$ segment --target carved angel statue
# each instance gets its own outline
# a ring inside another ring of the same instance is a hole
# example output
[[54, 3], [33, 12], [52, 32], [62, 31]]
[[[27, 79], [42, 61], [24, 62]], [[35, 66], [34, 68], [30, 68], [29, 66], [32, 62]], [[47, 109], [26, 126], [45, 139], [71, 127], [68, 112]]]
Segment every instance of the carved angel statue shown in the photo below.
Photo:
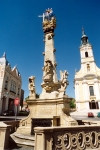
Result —
[[35, 86], [35, 76], [31, 76], [30, 78], [29, 76], [29, 83], [28, 87], [30, 92], [29, 96], [35, 96], [36, 95]]
[[60, 77], [61, 77], [60, 81], [63, 83], [67, 81], [68, 73], [66, 69], [63, 73], [60, 69]]
[[61, 88], [59, 90], [60, 92], [64, 92], [65, 95], [66, 88], [68, 84], [68, 79], [67, 81], [68, 73], [66, 69], [64, 72], [60, 71], [60, 75], [61, 79], [60, 80], [61, 84]]

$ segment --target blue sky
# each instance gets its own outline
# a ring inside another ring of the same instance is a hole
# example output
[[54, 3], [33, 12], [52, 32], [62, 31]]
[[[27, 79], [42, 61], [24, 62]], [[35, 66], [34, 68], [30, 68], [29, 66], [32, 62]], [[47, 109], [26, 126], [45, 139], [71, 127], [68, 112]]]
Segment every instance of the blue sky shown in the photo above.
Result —
[[84, 27], [86, 35], [89, 37], [89, 41], [93, 47], [94, 57], [96, 61], [97, 66], [100, 67], [100, 1], [98, 0], [55, 0], [51, 1], [43, 0], [0, 0], [0, 57], [2, 57], [3, 53], [6, 52], [7, 58], [13, 68], [15, 64], [22, 76], [22, 87], [25, 91], [25, 97], [27, 97], [29, 93], [28, 88], [28, 77], [32, 75], [36, 76], [35, 85], [36, 83], [36, 92], [40, 94], [42, 90], [41, 86], [43, 73], [42, 70], [44, 60], [42, 53], [44, 50], [43, 34], [42, 27], [42, 18], [38, 18], [38, 15], [40, 15], [48, 8], [52, 8], [57, 18], [57, 27], [55, 30], [54, 45], [55, 43], [56, 53], [57, 69], [58, 79], [60, 79], [59, 71], [67, 70], [69, 73], [68, 81], [69, 79], [69, 85], [65, 93], [74, 98], [74, 86], [73, 82], [75, 73], [75, 68], [80, 69], [80, 54], [79, 47], [81, 42], [82, 30], [82, 26]]

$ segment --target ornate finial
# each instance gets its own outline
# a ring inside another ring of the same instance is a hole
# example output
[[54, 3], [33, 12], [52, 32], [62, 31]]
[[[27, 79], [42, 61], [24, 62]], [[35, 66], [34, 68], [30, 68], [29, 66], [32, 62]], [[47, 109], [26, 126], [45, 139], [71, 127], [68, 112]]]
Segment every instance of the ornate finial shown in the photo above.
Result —
[[7, 58], [6, 57], [6, 53], [4, 51], [3, 57]]
[[86, 34], [85, 33], [83, 26], [82, 29], [82, 35]]
[[13, 68], [14, 69], [12, 70], [17, 69], [17, 65], [16, 64]]
[[17, 70], [17, 66], [16, 64], [14, 68], [16, 68]]

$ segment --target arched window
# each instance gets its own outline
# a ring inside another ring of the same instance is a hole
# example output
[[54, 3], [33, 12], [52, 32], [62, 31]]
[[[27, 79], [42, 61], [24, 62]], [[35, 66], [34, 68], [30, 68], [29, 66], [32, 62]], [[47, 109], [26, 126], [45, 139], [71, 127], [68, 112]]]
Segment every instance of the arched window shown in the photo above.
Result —
[[85, 52], [85, 57], [88, 57], [88, 52]]
[[94, 96], [94, 91], [93, 86], [89, 86], [90, 96]]
[[98, 102], [95, 102], [95, 100], [91, 100], [93, 101], [89, 102], [89, 105], [90, 109], [99, 109], [99, 107]]

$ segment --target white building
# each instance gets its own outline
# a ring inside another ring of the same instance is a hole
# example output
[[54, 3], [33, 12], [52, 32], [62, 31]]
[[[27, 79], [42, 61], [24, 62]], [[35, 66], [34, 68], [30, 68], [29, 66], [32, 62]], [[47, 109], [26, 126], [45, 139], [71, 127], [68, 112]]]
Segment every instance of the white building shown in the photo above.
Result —
[[81, 64], [81, 69], [75, 73], [75, 92], [76, 106], [77, 110], [81, 110], [84, 109], [88, 110], [93, 109], [99, 109], [100, 107], [100, 70], [96, 65], [94, 58], [92, 46], [89, 42], [88, 39], [88, 38], [85, 34], [83, 29], [82, 31], [81, 44], [80, 48]]
[[14, 100], [17, 96], [20, 100], [21, 94], [21, 88], [22, 82], [20, 73], [18, 71], [16, 65], [13, 69], [11, 68], [9, 63], [6, 58], [6, 54], [4, 52], [4, 54], [0, 59], [0, 114], [6, 110], [14, 110], [15, 106], [14, 108]]

